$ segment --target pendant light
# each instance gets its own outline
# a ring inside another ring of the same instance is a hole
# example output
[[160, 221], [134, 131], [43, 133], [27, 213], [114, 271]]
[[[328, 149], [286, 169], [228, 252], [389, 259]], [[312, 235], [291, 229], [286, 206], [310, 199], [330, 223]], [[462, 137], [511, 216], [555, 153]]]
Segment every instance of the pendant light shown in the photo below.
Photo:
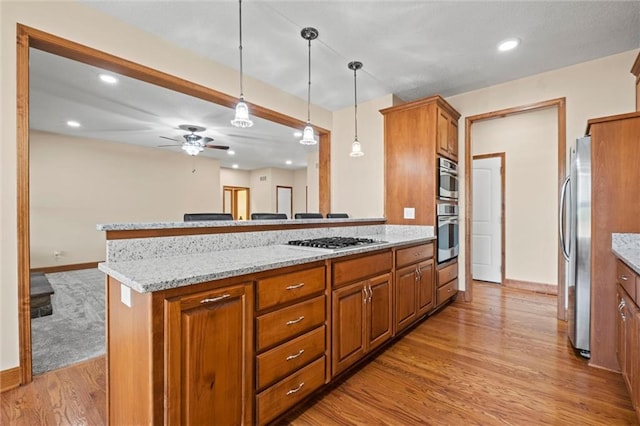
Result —
[[317, 38], [319, 34], [317, 29], [310, 27], [302, 28], [301, 35], [308, 43], [308, 110], [307, 123], [303, 131], [303, 135], [300, 143], [304, 145], [313, 145], [317, 144], [317, 140], [314, 137], [314, 131], [310, 122], [310, 101], [311, 79], [311, 41]]
[[360, 142], [358, 141], [357, 128], [357, 88], [356, 75], [357, 71], [363, 67], [362, 63], [358, 61], [353, 61], [348, 64], [348, 68], [354, 72], [354, 113], [355, 135], [354, 140], [352, 144], [352, 149], [349, 155], [352, 157], [360, 157], [364, 155], [364, 152], [362, 151]]
[[239, 40], [240, 74], [240, 97], [235, 110], [235, 118], [230, 122], [233, 126], [241, 128], [247, 128], [253, 126], [253, 122], [249, 116], [249, 110], [247, 105], [244, 101], [243, 86], [243, 69], [242, 52], [243, 48], [242, 43], [242, 0], [239, 0]]

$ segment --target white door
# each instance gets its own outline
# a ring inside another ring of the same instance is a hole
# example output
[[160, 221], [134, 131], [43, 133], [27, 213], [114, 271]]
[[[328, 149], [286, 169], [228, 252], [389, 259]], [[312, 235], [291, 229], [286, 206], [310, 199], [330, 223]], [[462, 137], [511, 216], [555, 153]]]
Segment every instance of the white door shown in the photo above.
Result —
[[276, 209], [277, 213], [285, 213], [290, 220], [292, 217], [292, 187], [278, 186], [277, 187]]
[[472, 278], [477, 280], [501, 283], [502, 238], [501, 231], [501, 208], [502, 202], [501, 173], [502, 161], [501, 157], [492, 157], [473, 160], [473, 190], [472, 259]]

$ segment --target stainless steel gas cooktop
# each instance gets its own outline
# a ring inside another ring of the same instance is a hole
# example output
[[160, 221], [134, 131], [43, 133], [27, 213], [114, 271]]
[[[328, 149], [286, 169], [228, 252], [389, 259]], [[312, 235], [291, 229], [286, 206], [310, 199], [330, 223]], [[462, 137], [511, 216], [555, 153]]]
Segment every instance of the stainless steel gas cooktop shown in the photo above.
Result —
[[306, 248], [314, 248], [330, 250], [337, 250], [346, 249], [369, 245], [386, 243], [386, 241], [375, 240], [370, 238], [342, 237], [327, 237], [323, 238], [320, 238], [288, 241], [289, 246], [290, 245]]

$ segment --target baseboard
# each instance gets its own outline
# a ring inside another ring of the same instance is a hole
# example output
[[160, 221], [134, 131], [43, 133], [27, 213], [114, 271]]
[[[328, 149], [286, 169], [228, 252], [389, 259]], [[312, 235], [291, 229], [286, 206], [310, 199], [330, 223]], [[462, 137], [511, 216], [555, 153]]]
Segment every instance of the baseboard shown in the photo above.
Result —
[[98, 262], [90, 262], [86, 263], [73, 264], [63, 265], [49, 266], [45, 267], [33, 268], [29, 272], [53, 273], [71, 271], [85, 269], [97, 268]]
[[0, 393], [17, 387], [21, 384], [21, 370], [20, 366], [9, 369], [0, 371]]
[[509, 288], [525, 290], [540, 293], [552, 295], [557, 295], [558, 291], [558, 287], [554, 285], [516, 280], [509, 279], [505, 279], [503, 286]]

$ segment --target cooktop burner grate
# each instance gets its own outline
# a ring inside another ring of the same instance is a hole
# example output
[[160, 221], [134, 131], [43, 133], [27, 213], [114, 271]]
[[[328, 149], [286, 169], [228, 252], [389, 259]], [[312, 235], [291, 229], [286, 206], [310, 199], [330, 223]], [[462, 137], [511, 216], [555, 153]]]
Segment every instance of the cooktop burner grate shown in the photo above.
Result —
[[383, 241], [376, 240], [369, 238], [343, 237], [327, 237], [325, 238], [321, 238], [289, 241], [288, 244], [297, 246], [330, 249], [338, 249], [375, 244], [384, 243]]

